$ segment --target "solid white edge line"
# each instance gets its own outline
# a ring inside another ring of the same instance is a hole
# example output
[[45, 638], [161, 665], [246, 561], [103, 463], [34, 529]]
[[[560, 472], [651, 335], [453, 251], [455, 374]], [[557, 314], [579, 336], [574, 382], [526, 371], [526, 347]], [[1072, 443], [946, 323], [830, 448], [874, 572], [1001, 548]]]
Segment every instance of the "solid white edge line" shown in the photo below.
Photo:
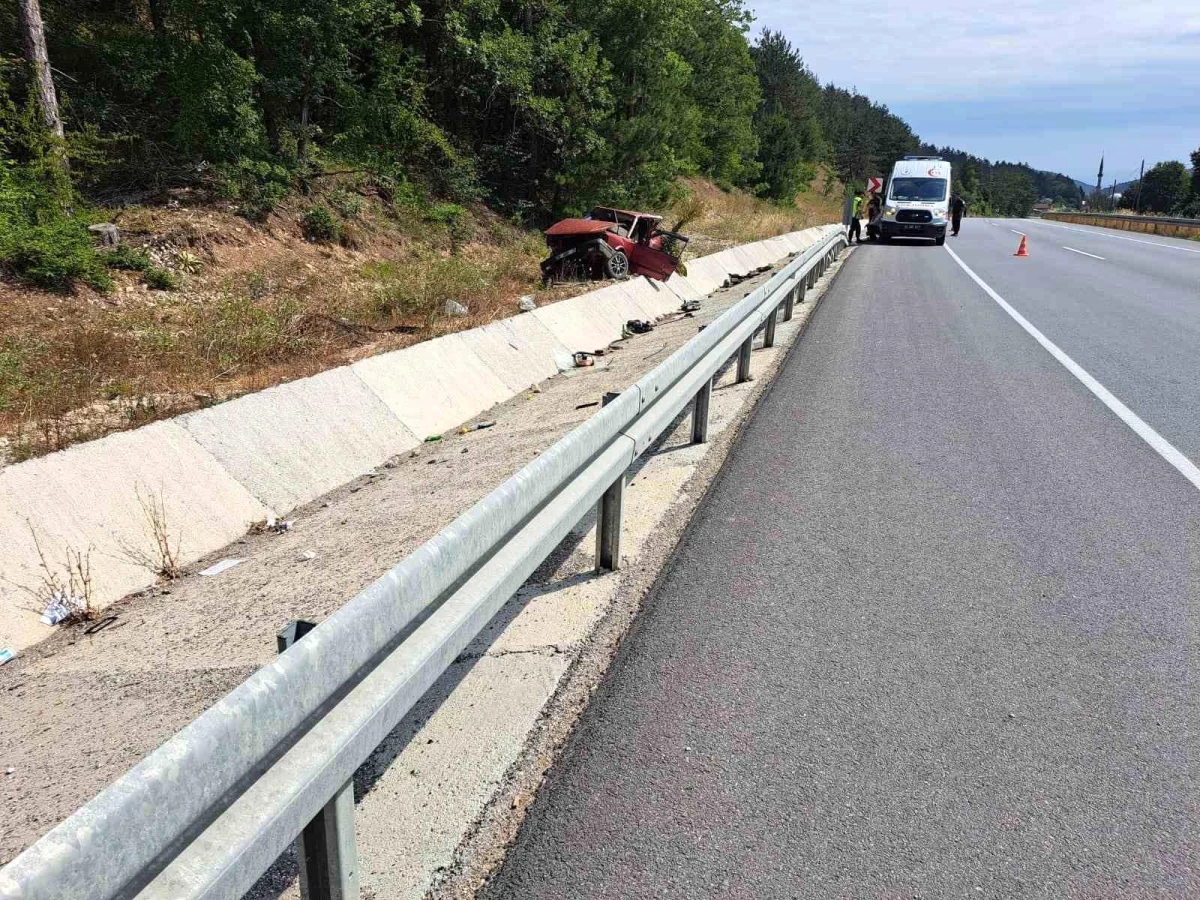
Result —
[[1088, 230], [1032, 218], [1030, 221], [1044, 226], [1060, 228], [1094, 236], [1116, 239], [1186, 252], [1200, 253], [1200, 249], [1197, 249], [1138, 239], [1112, 234], [1108, 234], [1103, 231]]
[[1105, 258], [1100, 256], [1076, 249], [1071, 247], [1063, 246], [1062, 249], [1099, 260], [1105, 260]]
[[978, 285], [1033, 338], [1166, 461], [1182, 474], [1196, 489], [1200, 490], [1200, 469], [1100, 383], [1036, 328], [977, 275], [948, 245], [944, 248], [969, 277]]

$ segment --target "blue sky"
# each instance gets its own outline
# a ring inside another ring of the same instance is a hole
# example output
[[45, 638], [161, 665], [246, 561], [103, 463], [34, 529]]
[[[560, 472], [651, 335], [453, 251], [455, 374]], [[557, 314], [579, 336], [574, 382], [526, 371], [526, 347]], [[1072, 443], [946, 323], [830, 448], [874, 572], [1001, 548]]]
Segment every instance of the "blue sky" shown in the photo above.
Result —
[[936, 4], [854, 0], [847, 2], [801, 3], [794, 0], [746, 0], [756, 17], [752, 35], [767, 27], [784, 32], [821, 81], [856, 89], [900, 114], [925, 141], [957, 147], [993, 159], [1015, 160], [1094, 182], [1099, 155], [1106, 154], [1105, 181], [1135, 179], [1143, 156], [1148, 166], [1165, 159], [1183, 159], [1200, 145], [1200, 0], [1021, 0]]

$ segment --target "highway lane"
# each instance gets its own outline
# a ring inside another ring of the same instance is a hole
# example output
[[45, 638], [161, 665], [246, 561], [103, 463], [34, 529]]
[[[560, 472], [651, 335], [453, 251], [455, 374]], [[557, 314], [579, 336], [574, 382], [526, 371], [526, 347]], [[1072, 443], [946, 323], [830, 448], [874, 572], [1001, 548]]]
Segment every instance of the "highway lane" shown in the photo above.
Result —
[[[1028, 220], [968, 220], [958, 238], [949, 239], [948, 246], [1001, 296], [1191, 460], [1200, 465], [1200, 252], [1200, 243], [1151, 237], [1154, 245], [1122, 240], [1126, 233], [1100, 234], [1098, 229], [1067, 230], [1048, 223]], [[1019, 238], [1015, 230], [1028, 233], [1029, 259], [1013, 258]], [[1062, 249], [1066, 246], [1104, 259], [1097, 259]]]
[[[1188, 765], [1196, 723], [1194, 618], [1200, 593], [1200, 492], [1031, 337], [940, 247], [893, 244], [856, 249], [802, 342], [759, 407], [538, 798], [488, 896], [495, 898], [1186, 897], [1198, 895], [1195, 780]], [[1074, 298], [1045, 306], [1074, 327], [1108, 341], [1109, 329], [1078, 324], [1115, 310], [1115, 296], [1089, 305], [1068, 290], [1083, 279], [1071, 254], [1013, 276], [993, 254], [1015, 250], [1015, 236], [973, 220], [951, 247], [1026, 305], [1025, 279], [1056, 278], [1048, 292]], [[1191, 426], [1161, 403], [1162, 420], [1183, 435]], [[1150, 373], [1176, 391], [1161, 357]], [[1127, 319], [1160, 331], [1154, 315]]]

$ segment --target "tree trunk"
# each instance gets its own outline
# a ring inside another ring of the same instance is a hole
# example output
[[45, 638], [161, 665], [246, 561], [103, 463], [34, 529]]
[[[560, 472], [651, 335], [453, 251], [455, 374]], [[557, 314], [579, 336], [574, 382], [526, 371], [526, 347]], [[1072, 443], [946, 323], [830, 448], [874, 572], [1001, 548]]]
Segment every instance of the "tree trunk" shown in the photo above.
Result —
[[18, 0], [20, 18], [27, 60], [32, 70], [45, 125], [59, 138], [63, 138], [64, 131], [59, 112], [58, 102], [49, 64], [39, 0]]

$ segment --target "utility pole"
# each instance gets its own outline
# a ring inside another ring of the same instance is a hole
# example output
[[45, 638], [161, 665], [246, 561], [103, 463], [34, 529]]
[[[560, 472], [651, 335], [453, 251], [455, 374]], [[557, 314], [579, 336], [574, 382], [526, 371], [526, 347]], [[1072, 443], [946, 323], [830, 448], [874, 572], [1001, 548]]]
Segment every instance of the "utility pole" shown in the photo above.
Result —
[[1110, 210], [1115, 211], [1116, 208], [1115, 203], [1115, 193], [1117, 184], [1114, 176], [1114, 178], [1111, 189], [1110, 198]]
[[45, 125], [58, 139], [65, 137], [46, 47], [44, 29], [39, 0], [18, 0], [19, 19], [23, 34], [27, 62], [31, 68]]
[[1134, 209], [1135, 213], [1140, 213], [1140, 198], [1144, 176], [1144, 159], [1142, 159], [1138, 182], [1137, 191], [1135, 195], [1135, 205]]

